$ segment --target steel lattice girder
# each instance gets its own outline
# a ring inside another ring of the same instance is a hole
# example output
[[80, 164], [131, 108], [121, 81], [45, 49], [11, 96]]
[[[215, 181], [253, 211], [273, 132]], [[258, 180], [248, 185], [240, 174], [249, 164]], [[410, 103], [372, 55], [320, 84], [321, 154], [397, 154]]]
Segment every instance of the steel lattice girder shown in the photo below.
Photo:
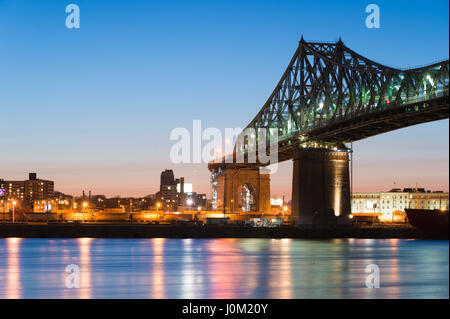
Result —
[[[368, 59], [347, 48], [341, 40], [335, 43], [306, 42], [302, 38], [295, 53], [281, 79], [265, 104], [246, 128], [260, 129], [278, 128], [278, 162], [291, 159], [296, 148], [317, 143], [320, 147], [326, 143], [337, 146], [396, 129], [422, 123], [448, 118], [449, 68], [449, 60], [418, 68], [402, 70], [385, 66]], [[210, 163], [210, 168], [223, 166], [224, 159]], [[240, 149], [233, 152], [247, 152], [242, 144]], [[267, 136], [267, 148], [269, 148], [269, 136]], [[266, 164], [256, 163], [256, 167]], [[242, 166], [249, 165], [243, 162]]]
[[279, 141], [303, 135], [308, 136], [315, 130], [343, 121], [362, 119], [368, 114], [384, 111], [440, 97], [448, 97], [449, 79], [449, 60], [421, 68], [406, 70], [400, 70], [384, 66], [359, 55], [345, 46], [342, 41], [335, 43], [307, 43], [302, 39], [289, 65], [275, 89], [263, 107], [247, 128], [278, 128]]

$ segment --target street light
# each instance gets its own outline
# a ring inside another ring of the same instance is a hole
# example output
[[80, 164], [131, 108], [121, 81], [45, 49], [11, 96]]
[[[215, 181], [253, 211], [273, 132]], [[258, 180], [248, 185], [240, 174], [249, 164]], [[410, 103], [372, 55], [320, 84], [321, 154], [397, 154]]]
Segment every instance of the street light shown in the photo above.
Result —
[[[85, 210], [88, 206], [88, 203], [87, 202], [83, 202], [83, 207]], [[84, 216], [85, 212], [83, 210], [82, 212], [83, 224], [85, 221], [85, 217]]]
[[159, 222], [160, 218], [159, 209], [161, 207], [161, 203], [159, 201], [156, 205], [157, 209], [157, 213], [158, 211], [157, 215], [157, 219]]
[[14, 201], [12, 203], [13, 206], [12, 211], [12, 221], [14, 224], [15, 220], [15, 207], [17, 203], [18, 202]]
[[288, 209], [287, 205], [286, 207], [285, 205], [283, 208], [283, 220], [285, 217], [285, 213]]

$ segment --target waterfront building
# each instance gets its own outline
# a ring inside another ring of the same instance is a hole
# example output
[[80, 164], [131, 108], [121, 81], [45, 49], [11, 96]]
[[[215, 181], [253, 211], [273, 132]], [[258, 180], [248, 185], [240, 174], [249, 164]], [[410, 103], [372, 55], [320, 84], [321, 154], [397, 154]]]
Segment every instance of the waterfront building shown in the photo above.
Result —
[[28, 204], [32, 204], [36, 200], [46, 200], [52, 198], [54, 194], [54, 182], [46, 180], [38, 179], [36, 173], [30, 173], [28, 180], [24, 181], [24, 199]]
[[35, 200], [33, 203], [33, 212], [36, 213], [44, 213], [51, 212], [54, 210], [58, 208], [58, 204], [56, 200]]
[[20, 201], [24, 200], [25, 192], [25, 185], [24, 181], [10, 181], [0, 180], [0, 195], [1, 193], [3, 199], [15, 199], [19, 201]]
[[352, 205], [352, 213], [381, 213], [381, 220], [385, 220], [387, 221], [394, 220], [396, 212], [405, 212], [405, 209], [409, 208], [414, 209], [423, 209], [432, 210], [437, 209], [444, 210], [448, 210], [449, 206], [449, 193], [440, 191], [427, 191], [422, 188], [406, 188], [402, 189], [396, 188], [386, 192], [353, 192], [351, 201]]
[[186, 192], [185, 195], [185, 201], [184, 205], [180, 205], [180, 206], [184, 206], [187, 210], [206, 210], [207, 208], [207, 203], [206, 194], [198, 194], [195, 192]]
[[0, 193], [3, 200], [14, 200], [16, 201], [26, 208], [28, 207], [32, 207], [35, 200], [47, 200], [52, 198], [54, 194], [54, 182], [48, 180], [38, 179], [36, 173], [29, 173], [29, 180], [19, 181], [10, 181], [0, 180]]
[[174, 185], [176, 186], [173, 170], [170, 170], [166, 169], [161, 173], [160, 180], [160, 191], [162, 191], [162, 187], [168, 185]]
[[78, 210], [83, 208], [89, 211], [105, 211], [112, 212], [125, 213], [144, 211], [149, 209], [153, 204], [153, 200], [147, 197], [141, 198], [136, 198], [132, 197], [124, 198], [116, 196], [112, 198], [108, 198], [104, 195], [92, 195], [87, 199], [81, 196], [75, 200]]
[[33, 203], [33, 212], [38, 213], [54, 212], [58, 210], [65, 210], [72, 209], [74, 201], [73, 196], [65, 194], [61, 192], [53, 192], [53, 196], [50, 197], [50, 199], [34, 200]]
[[160, 184], [160, 191], [156, 195], [157, 204], [159, 209], [166, 211], [175, 211], [179, 204], [179, 194], [177, 190], [177, 184], [179, 183], [179, 179], [175, 179], [173, 171], [167, 169], [161, 173]]
[[206, 198], [206, 194], [198, 194], [193, 191], [193, 185], [184, 181], [184, 177], [179, 178], [175, 178], [173, 171], [166, 169], [161, 174], [161, 178], [160, 191], [155, 194], [155, 209], [166, 211], [193, 210], [204, 210], [209, 206]]
[[167, 185], [161, 185], [161, 191], [156, 194], [156, 199], [158, 207], [165, 211], [175, 211], [177, 208], [179, 204], [179, 194], [177, 190], [176, 185], [172, 185], [171, 184]]

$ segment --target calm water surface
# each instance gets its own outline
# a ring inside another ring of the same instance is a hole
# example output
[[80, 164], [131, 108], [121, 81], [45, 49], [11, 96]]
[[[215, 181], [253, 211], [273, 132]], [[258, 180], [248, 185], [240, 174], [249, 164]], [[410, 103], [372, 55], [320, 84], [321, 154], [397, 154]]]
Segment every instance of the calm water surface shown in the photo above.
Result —
[[[351, 239], [347, 240], [232, 239], [28, 239], [9, 238], [0, 240], [0, 298], [449, 298], [449, 241], [443, 241]], [[80, 289], [66, 289], [66, 266], [73, 263], [80, 267]], [[367, 289], [365, 283], [368, 274], [364, 269], [371, 264], [379, 265], [380, 272], [380, 289]]]

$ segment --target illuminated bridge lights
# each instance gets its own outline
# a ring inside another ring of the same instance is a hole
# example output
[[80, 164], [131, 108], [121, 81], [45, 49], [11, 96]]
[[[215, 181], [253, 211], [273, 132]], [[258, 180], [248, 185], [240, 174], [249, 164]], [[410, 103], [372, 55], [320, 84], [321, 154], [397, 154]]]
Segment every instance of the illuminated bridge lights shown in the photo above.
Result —
[[279, 153], [284, 153], [280, 161], [292, 159], [292, 149], [302, 144], [314, 142], [338, 145], [348, 143], [393, 130], [417, 124], [448, 118], [449, 60], [418, 68], [403, 70], [385, 66], [364, 57], [346, 47], [342, 41], [331, 43], [305, 42], [302, 38], [295, 53], [281, 79], [267, 101], [247, 127], [255, 129], [262, 128], [278, 128]]

